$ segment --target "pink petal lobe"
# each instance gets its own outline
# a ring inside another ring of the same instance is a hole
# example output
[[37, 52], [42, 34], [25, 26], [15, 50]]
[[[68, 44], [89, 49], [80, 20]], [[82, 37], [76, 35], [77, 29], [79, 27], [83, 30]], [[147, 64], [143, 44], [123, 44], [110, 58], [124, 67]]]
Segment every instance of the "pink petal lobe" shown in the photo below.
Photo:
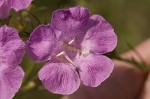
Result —
[[0, 66], [0, 99], [12, 99], [20, 87], [24, 76], [24, 71], [20, 68], [22, 67], [16, 66], [18, 67], [6, 66], [2, 66], [2, 63]]
[[17, 11], [21, 10], [26, 8], [31, 4], [32, 0], [6, 0], [7, 7], [8, 6], [11, 8], [15, 9]]
[[57, 94], [68, 95], [73, 93], [79, 88], [80, 84], [80, 80], [78, 75], [76, 71], [67, 63], [49, 63], [47, 64], [41, 69], [39, 73], [39, 77], [46, 89], [51, 92]]
[[4, 2], [4, 0], [0, 0], [0, 8], [1, 6]]
[[105, 80], [109, 77], [114, 67], [114, 62], [113, 64], [112, 60], [105, 56], [101, 55], [88, 54], [90, 55], [86, 56], [78, 56], [76, 60], [75, 59], [75, 63], [79, 66], [80, 71], [79, 72], [81, 78], [81, 82], [82, 81], [84, 85], [93, 87], [97, 87], [98, 86]]
[[64, 9], [56, 10], [53, 14], [52, 18], [51, 22], [52, 20], [52, 25], [56, 30], [60, 31], [59, 33], [60, 35], [61, 33], [60, 38], [65, 39], [65, 40], [73, 37], [78, 34], [83, 30], [87, 23], [89, 18], [89, 13], [88, 9], [81, 7], [75, 7], [68, 9]]
[[16, 66], [17, 65], [20, 63], [24, 54], [25, 45], [24, 43], [19, 36], [17, 31], [16, 30], [16, 29], [9, 27], [5, 25], [6, 26], [2, 26], [0, 29], [0, 64], [2, 63]]
[[0, 2], [0, 19], [4, 19], [8, 18], [9, 14], [9, 12], [11, 8], [1, 1]]
[[117, 37], [114, 31], [114, 30], [110, 24], [102, 17], [98, 15], [94, 15], [89, 18], [94, 21], [93, 22], [92, 24], [94, 25], [87, 31], [87, 32], [85, 36], [81, 45], [82, 45], [82, 49], [84, 50], [88, 50], [96, 53], [104, 54], [113, 51], [117, 44]]
[[55, 47], [57, 43], [56, 41], [56, 37], [54, 32], [50, 25], [42, 25], [38, 27], [32, 32], [33, 33], [29, 36], [31, 37], [29, 38], [27, 46], [28, 46], [28, 51], [33, 60], [38, 61], [47, 61], [50, 57], [52, 53], [53, 52]]

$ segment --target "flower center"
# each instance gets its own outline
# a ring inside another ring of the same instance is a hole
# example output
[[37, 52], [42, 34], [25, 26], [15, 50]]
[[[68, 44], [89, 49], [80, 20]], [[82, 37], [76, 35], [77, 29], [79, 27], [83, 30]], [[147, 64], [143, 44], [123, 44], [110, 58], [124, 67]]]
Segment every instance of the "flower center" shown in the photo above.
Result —
[[76, 52], [83, 55], [86, 55], [90, 53], [90, 51], [86, 50], [82, 50], [73, 46], [69, 44], [63, 44], [63, 47], [71, 51]]
[[62, 45], [64, 49], [65, 48], [68, 50], [82, 54], [82, 50], [75, 47], [69, 44], [65, 44], [65, 43]]
[[[68, 43], [63, 43], [62, 47], [68, 50], [72, 51], [76, 53], [79, 53], [81, 55], [87, 55], [91, 52], [89, 51], [82, 50], [76, 47], [72, 44], [74, 41], [74, 39], [72, 40], [67, 44]], [[58, 60], [63, 62], [67, 62], [71, 64], [76, 67], [77, 67], [70, 57], [69, 57], [65, 51], [62, 51], [55, 56]], [[60, 57], [63, 55], [65, 58]]]

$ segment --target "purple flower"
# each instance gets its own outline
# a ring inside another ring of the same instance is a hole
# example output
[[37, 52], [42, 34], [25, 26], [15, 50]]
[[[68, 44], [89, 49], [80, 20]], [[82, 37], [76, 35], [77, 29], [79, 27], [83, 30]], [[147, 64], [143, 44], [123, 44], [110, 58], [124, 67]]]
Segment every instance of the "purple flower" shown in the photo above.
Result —
[[26, 8], [30, 5], [32, 0], [0, 0], [0, 19], [4, 19], [8, 17], [10, 9], [15, 9], [13, 10], [18, 11], [22, 9]]
[[20, 63], [24, 53], [24, 43], [20, 38], [17, 31], [16, 30], [5, 25], [5, 26], [0, 27], [0, 99], [12, 99], [12, 98], [18, 90], [20, 87], [23, 79], [24, 73], [22, 69], [17, 65]]
[[116, 47], [117, 43], [117, 37], [112, 27], [103, 17], [98, 15], [94, 15], [90, 16], [88, 9], [81, 7], [74, 7], [67, 9], [61, 9], [54, 12], [52, 17], [51, 24], [46, 25], [42, 25], [36, 28], [32, 33], [29, 39], [28, 44], [28, 51], [33, 60], [40, 62], [47, 62], [44, 66], [39, 72], [39, 77], [45, 87], [49, 91], [57, 94], [61, 94], [66, 95], [71, 94], [76, 91], [79, 87], [81, 82], [87, 86], [95, 87], [99, 86], [102, 82], [108, 78], [113, 70], [114, 64], [112, 60], [102, 54], [110, 52]]

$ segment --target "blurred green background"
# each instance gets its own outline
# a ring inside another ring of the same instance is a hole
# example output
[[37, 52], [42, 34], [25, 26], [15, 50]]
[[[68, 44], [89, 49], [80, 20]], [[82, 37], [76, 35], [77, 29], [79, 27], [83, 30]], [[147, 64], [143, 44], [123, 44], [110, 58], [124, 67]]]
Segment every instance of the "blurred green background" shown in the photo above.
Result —
[[[150, 37], [150, 0], [34, 0], [32, 4], [28, 9], [29, 10], [42, 22], [40, 23], [49, 23], [51, 18], [52, 12], [60, 8], [66, 8], [74, 6], [84, 6], [88, 8], [91, 12], [91, 14], [98, 14], [102, 15], [105, 19], [111, 23], [115, 30], [118, 36], [118, 45], [116, 49], [117, 53], [120, 54], [130, 49], [128, 45], [128, 43], [133, 46], [133, 47], [137, 45], [141, 42]], [[41, 83], [36, 76], [38, 71], [41, 67], [42, 63], [41, 64], [37, 64], [32, 61], [26, 54], [21, 64], [21, 65], [26, 73], [25, 79], [21, 89], [20, 90], [13, 99], [59, 99], [60, 97], [61, 96], [57, 95], [47, 92], [41, 85]], [[17, 28], [19, 28], [16, 22], [14, 25], [15, 18], [16, 18], [14, 14], [14, 16], [14, 20], [11, 20], [11, 25]], [[29, 32], [29, 33], [33, 30], [28, 28]], [[33, 21], [37, 22], [33, 17]], [[33, 25], [34, 28], [37, 25]], [[24, 37], [24, 35], [21, 36]]]

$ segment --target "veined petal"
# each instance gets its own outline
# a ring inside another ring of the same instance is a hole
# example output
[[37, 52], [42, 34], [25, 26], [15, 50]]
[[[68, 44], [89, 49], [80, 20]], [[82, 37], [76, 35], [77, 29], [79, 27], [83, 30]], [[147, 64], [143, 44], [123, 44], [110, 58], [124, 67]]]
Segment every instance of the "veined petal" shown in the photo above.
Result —
[[16, 10], [17, 11], [21, 10], [26, 8], [31, 4], [32, 0], [6, 0], [6, 2], [7, 6]]
[[117, 37], [114, 31], [114, 30], [110, 24], [102, 17], [98, 15], [94, 15], [89, 19], [93, 20], [93, 27], [88, 30], [81, 45], [82, 45], [82, 49], [85, 50], [89, 50], [93, 52], [103, 54], [109, 52], [111, 52], [116, 47], [117, 43]]
[[4, 3], [3, 4], [3, 0], [1, 1], [0, 2], [0, 19], [6, 19], [9, 15], [10, 7], [8, 6]]
[[10, 41], [15, 40], [19, 38], [20, 38], [17, 31], [15, 31], [17, 30], [8, 26], [4, 25], [5, 26], [0, 27], [0, 41], [4, 43], [1, 44], [5, 44]]
[[51, 27], [50, 25], [42, 25], [38, 27], [32, 32], [32, 33], [28, 41], [28, 51], [33, 60], [38, 61], [47, 61], [50, 57], [50, 56], [54, 50], [55, 47], [57, 43], [55, 33]]
[[7, 66], [6, 68], [2, 68], [2, 66], [0, 66], [0, 99], [12, 99], [13, 97], [16, 93], [20, 87], [24, 76], [24, 71], [20, 68], [22, 67], [16, 66], [18, 67]]
[[1, 6], [4, 2], [4, 0], [0, 0], [0, 8]]
[[77, 57], [77, 61], [76, 59], [75, 62], [79, 67], [80, 71], [79, 72], [81, 78], [81, 82], [82, 81], [84, 85], [93, 87], [97, 87], [98, 86], [105, 80], [109, 77], [114, 67], [114, 64], [111, 59], [107, 58], [106, 56], [100, 55], [89, 54], [88, 56], [81, 56]]
[[17, 31], [13, 28], [9, 27], [5, 25], [6, 26], [2, 26], [0, 29], [0, 63], [11, 64], [9, 65], [14, 65], [14, 66], [19, 64], [21, 61], [24, 54], [24, 52], [25, 48], [24, 50], [25, 45], [24, 43], [19, 36]]
[[65, 95], [68, 95], [73, 93], [79, 88], [80, 84], [80, 80], [78, 75], [76, 71], [67, 63], [49, 63], [47, 64], [41, 69], [39, 73], [39, 77], [43, 84], [47, 90], [53, 93]]
[[52, 26], [56, 29], [60, 31], [61, 31], [61, 36], [59, 37], [64, 39], [69, 38], [77, 34], [83, 30], [87, 23], [89, 18], [89, 13], [88, 9], [81, 7], [72, 7], [74, 8], [66, 9], [61, 9], [54, 12], [52, 18]]

